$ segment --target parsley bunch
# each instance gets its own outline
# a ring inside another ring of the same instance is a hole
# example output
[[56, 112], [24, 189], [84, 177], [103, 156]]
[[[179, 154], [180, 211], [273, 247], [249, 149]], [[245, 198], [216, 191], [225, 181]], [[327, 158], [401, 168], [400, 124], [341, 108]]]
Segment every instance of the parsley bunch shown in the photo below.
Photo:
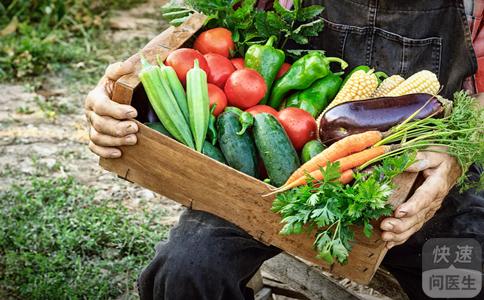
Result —
[[187, 0], [180, 4], [180, 1], [173, 1], [162, 7], [162, 14], [164, 18], [169, 20], [172, 25], [180, 25], [191, 13], [198, 12], [208, 15], [207, 28], [220, 27], [224, 27], [230, 30], [233, 34], [233, 39], [240, 55], [244, 54], [247, 47], [252, 44], [263, 43], [270, 37], [274, 36], [278, 37], [278, 47], [283, 48], [289, 40], [301, 45], [309, 44], [309, 38], [318, 36], [323, 28], [323, 20], [320, 15], [324, 9], [322, 6], [318, 5], [303, 6], [302, 0], [294, 0], [293, 9], [285, 9], [277, 0], [273, 4], [273, 9], [268, 11], [256, 9], [257, 0], [217, 0], [213, 1], [193, 0]]
[[401, 173], [415, 161], [415, 152], [408, 152], [401, 155], [384, 159], [380, 165], [373, 168], [371, 173], [356, 173], [354, 183], [350, 185], [344, 185], [337, 181], [340, 176], [339, 163], [328, 163], [326, 168], [321, 168], [324, 179], [319, 182], [308, 176], [307, 185], [298, 187], [278, 195], [274, 201], [272, 210], [282, 216], [282, 223], [285, 223], [280, 233], [285, 235], [306, 233], [311, 234], [315, 233], [314, 246], [317, 252], [317, 256], [331, 264], [336, 260], [340, 263], [345, 263], [351, 249], [351, 242], [354, 238], [353, 225], [363, 225], [363, 231], [367, 238], [371, 236], [373, 228], [370, 221], [392, 214], [392, 208], [387, 202], [394, 188], [392, 181], [394, 177]]

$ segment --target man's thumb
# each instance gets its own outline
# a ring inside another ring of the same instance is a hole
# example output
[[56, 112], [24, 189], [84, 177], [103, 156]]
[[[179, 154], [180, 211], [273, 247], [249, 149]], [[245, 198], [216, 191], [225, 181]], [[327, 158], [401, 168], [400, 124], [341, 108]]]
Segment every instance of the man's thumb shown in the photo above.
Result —
[[122, 75], [128, 74], [134, 71], [134, 66], [130, 61], [126, 61], [124, 62], [120, 62], [114, 63], [108, 66], [106, 70], [105, 74], [107, 78], [114, 81], [119, 79]]

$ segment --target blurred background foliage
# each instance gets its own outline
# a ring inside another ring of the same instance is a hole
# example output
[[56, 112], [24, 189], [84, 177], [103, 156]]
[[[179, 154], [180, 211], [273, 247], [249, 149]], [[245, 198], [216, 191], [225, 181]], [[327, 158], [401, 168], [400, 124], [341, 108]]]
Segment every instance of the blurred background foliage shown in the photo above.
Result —
[[92, 54], [96, 49], [96, 44], [92, 41], [97, 38], [102, 30], [106, 25], [106, 21], [112, 11], [116, 9], [127, 9], [144, 0], [126, 0], [120, 1], [112, 0], [2, 0], [0, 3], [0, 81], [4, 80], [39, 75], [48, 71], [55, 70], [58, 64], [93, 59]]

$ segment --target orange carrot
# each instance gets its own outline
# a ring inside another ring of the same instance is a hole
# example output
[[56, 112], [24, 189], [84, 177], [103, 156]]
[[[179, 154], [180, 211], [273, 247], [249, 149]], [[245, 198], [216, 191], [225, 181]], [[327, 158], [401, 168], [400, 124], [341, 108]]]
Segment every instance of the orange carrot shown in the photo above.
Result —
[[352, 169], [350, 169], [345, 171], [340, 175], [339, 181], [343, 184], [347, 184], [351, 182], [354, 178], [354, 173]]
[[[345, 174], [345, 171], [350, 170], [356, 167], [360, 166], [369, 161], [375, 158], [388, 152], [392, 149], [391, 146], [380, 146], [368, 149], [362, 151], [339, 159], [335, 161], [340, 163], [339, 171], [342, 173], [340, 180], [342, 182], [348, 180], [349, 173]], [[277, 189], [270, 194], [283, 192], [295, 187], [300, 186], [306, 184], [307, 175], [305, 175], [298, 178], [292, 182], [284, 185]], [[322, 171], [318, 169], [309, 173], [309, 175], [316, 180], [322, 180], [323, 176]], [[345, 175], [343, 179], [343, 175]]]
[[306, 173], [312, 172], [326, 165], [328, 161], [333, 162], [348, 155], [359, 152], [379, 142], [382, 138], [382, 133], [378, 131], [368, 131], [363, 133], [351, 135], [336, 142], [297, 169], [288, 179], [285, 184], [286, 185], [301, 177], [304, 177]]

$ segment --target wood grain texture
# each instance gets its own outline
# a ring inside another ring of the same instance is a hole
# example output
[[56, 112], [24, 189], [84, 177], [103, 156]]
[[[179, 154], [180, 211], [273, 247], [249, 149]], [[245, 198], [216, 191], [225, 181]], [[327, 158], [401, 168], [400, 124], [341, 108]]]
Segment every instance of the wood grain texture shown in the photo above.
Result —
[[[368, 283], [371, 279], [386, 251], [385, 244], [380, 238], [380, 231], [376, 227], [372, 238], [368, 239], [362, 233], [361, 228], [356, 228], [355, 241], [346, 266], [335, 264], [331, 266], [316, 258], [312, 245], [314, 239], [305, 235], [282, 236], [278, 233], [282, 227], [279, 215], [271, 212], [271, 207], [274, 197], [261, 197], [271, 190], [270, 186], [259, 180], [244, 174], [195, 151], [157, 132], [138, 122], [139, 129], [137, 145], [122, 147], [123, 157], [116, 159], [100, 159], [100, 165], [107, 170], [113, 172], [126, 179], [165, 196], [193, 209], [206, 211], [228, 220], [247, 231], [250, 235], [266, 244], [274, 245], [292, 254], [319, 265], [335, 274], [347, 277], [361, 283]], [[394, 202], [404, 201], [407, 196], [407, 188], [391, 196]], [[405, 175], [399, 179], [401, 185], [412, 186], [412, 176]]]
[[[244, 229], [253, 237], [266, 244], [276, 246], [293, 255], [298, 256], [338, 275], [347, 277], [359, 283], [368, 283], [377, 269], [386, 252], [385, 244], [380, 238], [381, 233], [376, 222], [373, 236], [369, 239], [364, 236], [361, 228], [356, 228], [355, 241], [346, 266], [335, 264], [331, 266], [316, 258], [312, 244], [314, 236], [300, 235], [282, 236], [278, 233], [282, 227], [279, 215], [271, 212], [271, 208], [274, 197], [261, 197], [269, 192], [271, 187], [258, 179], [248, 176], [197, 152], [157, 132], [138, 122], [139, 129], [137, 146], [121, 147], [123, 157], [116, 159], [100, 159], [100, 165], [107, 170], [116, 173], [121, 177], [176, 201], [181, 204], [190, 208], [209, 212], [225, 219]], [[154, 63], [158, 54], [163, 60], [170, 52], [186, 43], [202, 26], [206, 17], [195, 13], [180, 27], [171, 27], [153, 39], [142, 51], [146, 58]], [[116, 82], [113, 94], [113, 100], [120, 103], [138, 105], [140, 101], [147, 101], [137, 76], [139, 69], [139, 55], [135, 54], [128, 59], [137, 66], [137, 72], [126, 75]], [[396, 179], [399, 187], [392, 196], [391, 203], [397, 205], [406, 199], [415, 179], [415, 174], [404, 174]]]

